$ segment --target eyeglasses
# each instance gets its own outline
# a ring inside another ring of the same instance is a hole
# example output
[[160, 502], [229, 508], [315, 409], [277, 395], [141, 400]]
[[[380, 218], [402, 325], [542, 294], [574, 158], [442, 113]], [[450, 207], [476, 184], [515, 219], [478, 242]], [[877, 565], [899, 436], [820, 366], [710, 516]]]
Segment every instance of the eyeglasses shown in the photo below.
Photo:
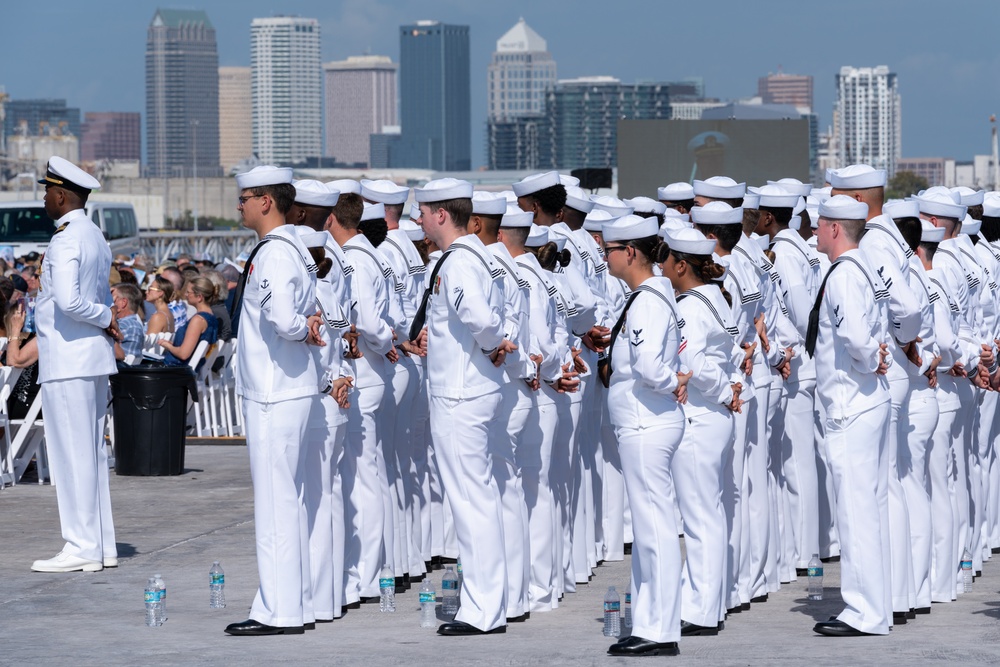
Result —
[[146, 288], [147, 293], [150, 292], [156, 291], [157, 292], [162, 292], [162, 289], [155, 287], [150, 287]]
[[618, 245], [614, 246], [605, 246], [605, 254], [608, 254], [617, 250], [627, 250], [630, 246], [622, 245]]
[[253, 195], [249, 196], [238, 196], [238, 206], [243, 207], [247, 202], [252, 199], [267, 196], [265, 195]]

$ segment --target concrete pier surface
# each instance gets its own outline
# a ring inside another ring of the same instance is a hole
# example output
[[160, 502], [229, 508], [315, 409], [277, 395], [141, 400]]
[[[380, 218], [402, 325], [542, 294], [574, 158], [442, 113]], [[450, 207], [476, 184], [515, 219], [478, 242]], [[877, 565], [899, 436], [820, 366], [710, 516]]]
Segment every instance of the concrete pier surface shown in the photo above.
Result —
[[[569, 665], [614, 664], [629, 660], [605, 655], [611, 640], [602, 636], [602, 600], [610, 584], [623, 593], [629, 580], [628, 561], [603, 563], [590, 582], [564, 598], [559, 609], [510, 626], [504, 635], [467, 638], [441, 637], [419, 625], [418, 584], [397, 597], [397, 613], [380, 614], [376, 605], [366, 605], [301, 636], [231, 637], [222, 632], [228, 623], [245, 620], [257, 586], [252, 499], [248, 457], [243, 446], [187, 446], [185, 473], [175, 477], [121, 477], [112, 473], [111, 489], [120, 558], [118, 567], [97, 573], [43, 574], [29, 571], [32, 560], [51, 557], [62, 548], [54, 487], [27, 483], [0, 491], [0, 664], [99, 665], [297, 664], [420, 665]], [[813, 624], [839, 612], [839, 564], [826, 564], [824, 601], [808, 602], [803, 580], [787, 585], [747, 612], [731, 616], [719, 636], [682, 639], [680, 656], [651, 658], [677, 665], [821, 665], [966, 663], [1000, 665], [1000, 555], [987, 563], [972, 592], [949, 604], [934, 604], [931, 614], [894, 628], [888, 637], [828, 638], [813, 634]], [[168, 589], [168, 621], [160, 628], [144, 626], [143, 589], [148, 576], [162, 574]], [[213, 560], [220, 560], [226, 575], [227, 609], [209, 609], [208, 573]], [[442, 571], [431, 573], [439, 596]]]

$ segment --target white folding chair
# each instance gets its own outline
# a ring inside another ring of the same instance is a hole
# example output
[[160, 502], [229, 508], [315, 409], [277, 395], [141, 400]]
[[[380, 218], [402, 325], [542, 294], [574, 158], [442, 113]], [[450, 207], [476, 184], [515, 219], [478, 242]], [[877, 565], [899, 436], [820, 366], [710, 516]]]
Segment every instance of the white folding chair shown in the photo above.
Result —
[[[21, 374], [22, 369], [5, 366], [0, 368], [0, 426], [3, 430], [3, 451], [0, 460], [0, 489], [9, 484], [14, 484], [14, 472], [12, 444], [13, 439], [11, 434], [12, 426], [10, 422], [7, 405], [10, 396], [15, 385]], [[0, 339], [4, 347], [7, 339]]]
[[238, 339], [234, 337], [231, 341], [232, 353], [229, 358], [229, 364], [224, 370], [223, 384], [224, 404], [227, 416], [227, 431], [230, 436], [245, 435], [243, 420], [241, 398], [236, 392], [235, 381], [237, 366]]
[[[220, 343], [218, 352], [214, 361], [205, 364], [209, 367], [207, 374], [207, 388], [210, 404], [210, 427], [214, 437], [219, 437], [223, 435], [231, 435], [229, 424], [229, 414], [225, 389], [225, 374], [234, 350], [233, 340]], [[216, 366], [220, 367], [218, 371], [214, 370]]]
[[209, 343], [206, 341], [200, 341], [197, 346], [188, 363], [189, 367], [197, 373], [197, 385], [199, 396], [196, 402], [193, 397], [189, 397], [188, 412], [188, 424], [191, 424], [191, 413], [193, 410], [195, 433], [200, 437], [204, 437], [205, 433], [204, 422], [202, 412], [208, 401], [203, 401], [201, 397], [204, 393], [204, 366], [202, 371], [198, 371], [198, 365], [206, 356], [209, 351]]
[[33, 400], [24, 419], [10, 419], [9, 423], [15, 432], [10, 448], [13, 453], [13, 483], [20, 481], [32, 459], [36, 460], [39, 485], [49, 480], [49, 473], [47, 463], [47, 456], [44, 445], [44, 420], [40, 417], [42, 404], [40, 391]]

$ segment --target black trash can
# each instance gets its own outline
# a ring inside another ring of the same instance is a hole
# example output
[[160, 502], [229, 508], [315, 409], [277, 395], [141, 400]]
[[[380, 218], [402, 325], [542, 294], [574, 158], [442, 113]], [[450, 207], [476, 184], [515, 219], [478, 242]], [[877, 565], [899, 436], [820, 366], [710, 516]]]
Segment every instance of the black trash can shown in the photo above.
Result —
[[192, 369], [186, 365], [179, 367], [120, 367], [118, 374], [111, 376], [115, 442], [115, 467], [117, 475], [132, 476], [160, 476], [181, 474], [184, 462], [187, 402], [189, 392], [197, 400], [196, 378]]

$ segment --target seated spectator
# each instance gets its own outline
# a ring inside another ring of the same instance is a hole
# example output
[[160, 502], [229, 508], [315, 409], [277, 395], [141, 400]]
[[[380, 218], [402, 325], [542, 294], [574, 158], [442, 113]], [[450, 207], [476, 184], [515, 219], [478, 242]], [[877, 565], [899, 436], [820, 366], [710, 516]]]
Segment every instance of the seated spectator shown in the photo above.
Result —
[[21, 271], [20, 274], [27, 286], [26, 295], [30, 297], [36, 297], [40, 282], [38, 275], [38, 268], [31, 264], [27, 264]]
[[175, 267], [168, 266], [161, 270], [160, 275], [167, 280], [173, 285], [174, 291], [173, 298], [168, 301], [169, 307], [174, 319], [175, 331], [186, 324], [189, 316], [188, 309], [188, 305], [183, 299], [185, 279], [180, 270]]
[[157, 275], [146, 291], [146, 300], [153, 304], [155, 310], [147, 321], [146, 334], [171, 333], [175, 332], [175, 321], [169, 304], [172, 300], [174, 292], [173, 285], [167, 280]]
[[10, 279], [14, 287], [14, 293], [10, 299], [10, 303], [14, 303], [26, 294], [28, 290], [28, 284], [21, 275], [17, 273], [10, 274]]
[[228, 260], [221, 267], [219, 271], [226, 281], [228, 291], [228, 295], [225, 301], [225, 304], [228, 311], [232, 310], [235, 293], [235, 289], [238, 284], [242, 272], [240, 268]]
[[212, 312], [210, 304], [215, 298], [215, 287], [209, 279], [199, 276], [188, 282], [185, 288], [185, 297], [195, 309], [195, 315], [183, 325], [177, 327], [172, 342], [162, 341], [161, 345], [166, 352], [164, 356], [164, 364], [170, 366], [180, 366], [188, 363], [200, 341], [205, 340], [211, 345], [218, 340], [218, 320]]
[[231, 319], [226, 304], [229, 290], [226, 280], [220, 272], [213, 269], [202, 271], [202, 275], [212, 281], [216, 289], [216, 299], [212, 302], [211, 307], [213, 313], [218, 318], [219, 326], [219, 339], [223, 341], [227, 342], [232, 338], [231, 323]]
[[132, 357], [131, 365], [135, 365], [142, 359], [145, 328], [138, 314], [142, 306], [142, 296], [140, 290], [135, 285], [123, 282], [112, 286], [111, 290], [114, 306], [114, 310], [118, 325], [123, 337], [122, 341], [114, 343], [115, 358], [119, 361], [125, 361], [128, 357]]
[[[22, 332], [26, 314], [22, 304], [8, 308], [4, 320], [5, 334], [8, 339], [7, 348], [0, 357], [0, 364], [23, 369], [13, 388], [7, 403], [9, 418], [14, 419], [24, 419], [40, 388], [37, 383], [38, 369], [38, 349], [34, 331], [26, 334]], [[5, 302], [0, 308], [0, 312], [7, 308]]]

